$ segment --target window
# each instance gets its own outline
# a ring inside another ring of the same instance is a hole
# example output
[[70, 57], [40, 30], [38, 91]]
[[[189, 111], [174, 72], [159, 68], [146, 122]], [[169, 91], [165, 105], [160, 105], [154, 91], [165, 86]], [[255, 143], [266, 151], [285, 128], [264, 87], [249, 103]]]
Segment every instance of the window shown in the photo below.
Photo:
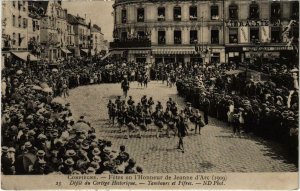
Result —
[[292, 5], [291, 16], [292, 19], [299, 20], [299, 2], [298, 1], [294, 1], [290, 4]]
[[158, 21], [165, 21], [165, 8], [163, 7], [159, 7], [158, 10]]
[[191, 30], [190, 33], [190, 44], [197, 44], [198, 43], [198, 39], [197, 30]]
[[144, 22], [144, 8], [138, 8], [137, 11], [137, 22]]
[[19, 46], [21, 46], [22, 40], [21, 35], [22, 34], [18, 33], [18, 38]]
[[16, 35], [17, 34], [13, 33], [13, 37], [12, 41], [13, 45], [16, 45]]
[[21, 29], [22, 25], [22, 19], [20, 15], [18, 18], [18, 27], [20, 27]]
[[256, 43], [259, 42], [259, 28], [250, 28], [250, 39], [252, 43]]
[[193, 21], [197, 20], [197, 7], [195, 6], [191, 6], [189, 9], [189, 15], [190, 13], [189, 17], [191, 21]]
[[218, 20], [219, 18], [219, 10], [217, 5], [213, 5], [212, 7], [211, 5], [211, 20]]
[[253, 19], [254, 20], [259, 19], [259, 7], [257, 3], [253, 2], [254, 3], [250, 4], [249, 11], [249, 19]]
[[33, 31], [37, 30], [36, 29], [36, 21], [32, 20], [32, 23]]
[[211, 30], [211, 43], [214, 44], [219, 44], [219, 30]]
[[182, 42], [181, 35], [181, 31], [174, 31], [174, 44], [181, 44]]
[[279, 27], [272, 27], [271, 30], [271, 42], [274, 43], [280, 43], [282, 41], [281, 36], [281, 31]]
[[124, 9], [123, 8], [121, 15], [122, 23], [126, 23], [127, 21], [127, 11]]
[[166, 38], [165, 40], [166, 35], [165, 31], [158, 31], [158, 44], [165, 44], [166, 42]]
[[16, 19], [15, 15], [11, 16], [13, 17], [13, 19], [12, 23], [15, 28], [16, 26]]
[[14, 7], [16, 6], [16, 1], [12, 1], [13, 8]]
[[278, 2], [272, 2], [271, 7], [271, 16], [270, 20], [276, 20], [280, 19], [281, 12], [280, 7], [280, 3]]
[[143, 31], [138, 31], [137, 33], [138, 39], [142, 39], [145, 38], [145, 32]]
[[235, 4], [233, 4], [229, 6], [229, 19], [234, 20], [238, 20], [238, 6]]
[[126, 41], [127, 39], [127, 32], [122, 32], [121, 35], [121, 41]]
[[27, 19], [25, 18], [23, 18], [23, 28], [27, 28]]
[[181, 21], [181, 7], [174, 7], [174, 21]]
[[229, 43], [238, 43], [238, 29], [230, 29], [229, 32]]

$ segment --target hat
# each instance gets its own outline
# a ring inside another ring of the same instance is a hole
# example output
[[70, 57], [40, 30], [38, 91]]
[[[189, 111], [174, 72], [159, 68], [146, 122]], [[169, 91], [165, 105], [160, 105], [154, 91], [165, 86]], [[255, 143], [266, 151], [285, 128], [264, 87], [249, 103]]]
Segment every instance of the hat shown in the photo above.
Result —
[[24, 148], [31, 148], [32, 146], [31, 142], [27, 141], [29, 142], [25, 142], [24, 146], [26, 147]]
[[290, 116], [290, 117], [287, 118], [287, 120], [292, 121], [294, 120], [294, 118]]
[[94, 174], [96, 172], [95, 168], [91, 167], [89, 167], [86, 171], [87, 174]]
[[94, 148], [92, 152], [93, 155], [99, 155], [100, 153], [100, 152], [99, 148]]
[[47, 139], [47, 137], [43, 134], [39, 134], [37, 138], [40, 139]]
[[95, 161], [92, 161], [90, 165], [92, 166], [90, 167], [93, 167], [95, 169], [99, 169], [100, 167], [99, 163]]
[[69, 166], [75, 165], [74, 164], [74, 162], [72, 158], [67, 158], [69, 159], [66, 159], [64, 163]]
[[81, 171], [75, 170], [74, 171], [73, 170], [71, 174], [75, 175], [79, 175], [83, 173], [79, 172]]
[[89, 146], [87, 142], [85, 141], [84, 140], [81, 144], [81, 148], [86, 150], [87, 148], [88, 150]]
[[41, 164], [46, 164], [46, 161], [42, 159], [43, 160], [38, 160], [38, 163]]
[[2, 148], [2, 152], [5, 153], [9, 152], [8, 151], [8, 147], [7, 146], [3, 146]]
[[45, 156], [45, 152], [42, 150], [38, 150], [36, 154], [36, 155], [41, 157], [44, 156]]
[[98, 156], [94, 156], [93, 159], [93, 161], [97, 162], [101, 162], [101, 158]]
[[71, 150], [67, 150], [65, 154], [67, 157], [72, 157], [76, 155], [76, 153], [72, 148]]
[[28, 135], [32, 135], [32, 136], [36, 134], [34, 130], [30, 130], [29, 132], [28, 130]]
[[11, 147], [9, 147], [8, 150], [8, 152], [14, 152], [15, 153], [16, 152], [15, 148]]

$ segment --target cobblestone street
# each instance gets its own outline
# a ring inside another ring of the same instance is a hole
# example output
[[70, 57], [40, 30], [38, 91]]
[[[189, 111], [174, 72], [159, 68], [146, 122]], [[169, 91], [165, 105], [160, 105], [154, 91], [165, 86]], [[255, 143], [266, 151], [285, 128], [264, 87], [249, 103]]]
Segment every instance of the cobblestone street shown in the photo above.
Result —
[[[124, 133], [119, 133], [118, 127], [112, 127], [108, 124], [107, 105], [109, 99], [115, 99], [118, 95], [122, 95], [121, 84], [102, 84], [100, 85], [95, 85], [80, 87], [70, 91], [70, 96], [67, 100], [71, 103], [71, 108], [76, 122], [80, 115], [84, 115], [96, 130], [99, 136], [112, 141], [114, 150], [118, 150], [119, 146], [123, 144], [126, 146], [128, 152], [136, 161], [138, 165], [143, 167], [145, 173], [184, 173], [207, 172], [274, 172], [297, 171], [297, 166], [286, 159], [282, 148], [277, 144], [264, 141], [256, 137], [251, 136], [247, 136], [239, 138], [232, 136], [232, 131], [224, 123], [210, 117], [210, 124], [206, 126], [202, 129], [202, 135], [195, 135], [191, 132], [184, 140], [185, 149], [185, 153], [181, 153], [176, 149], [178, 141], [177, 137], [168, 138], [165, 136], [156, 139], [155, 128], [152, 124], [148, 132], [142, 132], [142, 138], [132, 137], [129, 139], [124, 139]], [[184, 107], [184, 100], [177, 95], [176, 87], [170, 88], [160, 82], [153, 82], [149, 84], [147, 89], [139, 88], [136, 82], [132, 83], [129, 92], [137, 103], [143, 95], [152, 96], [155, 102], [159, 100], [164, 106], [169, 97], [172, 97], [178, 104], [180, 108]]]

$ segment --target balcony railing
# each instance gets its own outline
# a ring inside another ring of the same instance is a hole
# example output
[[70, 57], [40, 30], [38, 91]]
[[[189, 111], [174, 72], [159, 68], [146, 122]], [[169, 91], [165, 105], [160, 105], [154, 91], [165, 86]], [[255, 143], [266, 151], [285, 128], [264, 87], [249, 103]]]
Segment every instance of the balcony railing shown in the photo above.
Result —
[[151, 47], [151, 41], [148, 39], [125, 39], [123, 40], [115, 40], [115, 41], [110, 43], [110, 47], [113, 48], [130, 48], [147, 47]]

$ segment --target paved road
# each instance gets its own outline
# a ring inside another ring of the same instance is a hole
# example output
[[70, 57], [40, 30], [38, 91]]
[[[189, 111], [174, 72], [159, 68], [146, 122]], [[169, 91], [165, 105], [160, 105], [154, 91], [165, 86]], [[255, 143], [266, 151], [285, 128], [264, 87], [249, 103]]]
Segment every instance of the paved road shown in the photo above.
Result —
[[[206, 126], [202, 129], [202, 135], [191, 135], [185, 138], [184, 142], [185, 146], [185, 154], [176, 150], [178, 139], [177, 137], [166, 138], [168, 137], [155, 138], [155, 127], [151, 126], [149, 132], [144, 132], [142, 138], [133, 137], [129, 139], [124, 139], [124, 134], [118, 132], [118, 127], [110, 127], [107, 120], [108, 118], [106, 106], [109, 99], [114, 99], [119, 95], [123, 95], [119, 84], [103, 84], [82, 87], [71, 90], [68, 100], [71, 104], [71, 109], [76, 120], [81, 115], [85, 115], [87, 120], [89, 120], [96, 129], [98, 135], [112, 141], [114, 149], [118, 150], [118, 147], [123, 144], [126, 146], [128, 152], [137, 162], [137, 164], [143, 167], [145, 173], [179, 173], [212, 172], [274, 172], [297, 171], [297, 167], [292, 163], [286, 160], [283, 149], [277, 144], [264, 141], [256, 137], [250, 136], [240, 138], [232, 136], [231, 130], [223, 123], [210, 117], [210, 124]], [[171, 97], [178, 102], [179, 107], [184, 107], [184, 100], [177, 96], [177, 92], [175, 87], [169, 88], [159, 82], [151, 82], [146, 90], [138, 87], [137, 83], [132, 83], [129, 92], [137, 102], [143, 95], [152, 96], [155, 101], [160, 100], [164, 106], [169, 97]]]

